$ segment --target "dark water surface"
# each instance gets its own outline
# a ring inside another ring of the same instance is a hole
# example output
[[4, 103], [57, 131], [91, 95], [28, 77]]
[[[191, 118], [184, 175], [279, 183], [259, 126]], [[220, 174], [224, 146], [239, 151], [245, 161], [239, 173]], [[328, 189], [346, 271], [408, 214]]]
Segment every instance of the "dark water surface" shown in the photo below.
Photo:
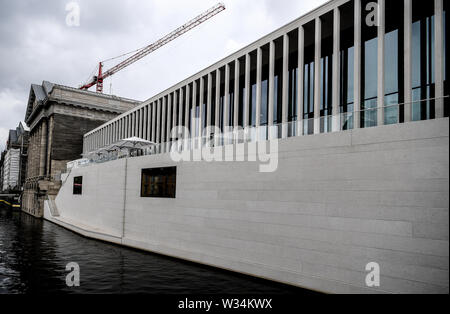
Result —
[[[0, 207], [0, 293], [52, 294], [57, 293], [135, 293], [158, 294], [296, 294], [304, 295], [313, 293], [304, 290], [271, 282], [161, 256], [117, 246], [85, 238], [46, 221], [36, 219], [23, 213], [13, 212]], [[67, 287], [65, 278], [69, 272], [64, 269], [69, 262], [79, 263], [81, 275], [81, 287], [71, 288]]]

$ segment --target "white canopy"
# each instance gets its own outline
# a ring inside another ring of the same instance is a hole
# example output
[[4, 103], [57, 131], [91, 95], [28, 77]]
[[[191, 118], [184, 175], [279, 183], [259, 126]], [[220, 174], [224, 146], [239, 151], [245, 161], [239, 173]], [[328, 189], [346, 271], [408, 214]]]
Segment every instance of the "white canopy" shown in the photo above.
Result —
[[123, 139], [109, 146], [111, 148], [116, 148], [120, 149], [127, 148], [136, 149], [140, 149], [152, 146], [157, 146], [157, 144], [153, 142], [141, 138], [135, 137], [130, 137], [132, 138]]
[[112, 152], [124, 149], [142, 149], [153, 146], [157, 146], [157, 144], [153, 142], [141, 138], [135, 137], [130, 137], [132, 138], [123, 139], [117, 142], [112, 144], [105, 147], [99, 148], [98, 150], [84, 154], [83, 155], [84, 157], [97, 156], [108, 154]]

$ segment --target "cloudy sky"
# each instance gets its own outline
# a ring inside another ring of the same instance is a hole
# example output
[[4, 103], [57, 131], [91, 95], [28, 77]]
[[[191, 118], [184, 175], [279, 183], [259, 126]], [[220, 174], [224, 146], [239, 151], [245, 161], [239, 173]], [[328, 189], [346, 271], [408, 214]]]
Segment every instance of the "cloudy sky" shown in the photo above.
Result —
[[[15, 128], [24, 116], [31, 83], [39, 84], [44, 80], [64, 85], [76, 87], [87, 80], [99, 62], [150, 44], [214, 5], [219, 1], [217, 0], [54, 0], [0, 0], [0, 149], [4, 148], [9, 129]], [[145, 100], [265, 35], [326, 2], [326, 0], [224, 0], [227, 9], [206, 23], [105, 81], [104, 92], [139, 100]], [[68, 13], [66, 5], [75, 1], [80, 7], [80, 27], [67, 26], [66, 20]], [[104, 64], [106, 68], [113, 66], [117, 61]]]

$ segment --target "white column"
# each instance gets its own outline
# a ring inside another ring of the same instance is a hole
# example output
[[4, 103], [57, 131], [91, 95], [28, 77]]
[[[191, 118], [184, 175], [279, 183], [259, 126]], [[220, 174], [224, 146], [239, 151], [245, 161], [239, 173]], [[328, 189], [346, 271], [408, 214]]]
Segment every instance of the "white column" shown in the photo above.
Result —
[[332, 113], [333, 117], [332, 122], [332, 129], [334, 133], [340, 130], [340, 115], [339, 117], [340, 109], [339, 99], [340, 83], [339, 75], [340, 73], [340, 12], [339, 8], [334, 8], [333, 45], [333, 78], [332, 89], [333, 93], [332, 98]]
[[235, 59], [235, 77], [234, 98], [234, 124], [233, 122], [234, 128], [238, 126], [239, 117], [238, 119], [239, 111], [239, 103], [240, 93], [239, 89], [240, 65], [239, 59]]
[[378, 71], [377, 75], [378, 79], [377, 105], [378, 104], [377, 121], [379, 126], [384, 125], [385, 115], [385, 103], [384, 99], [385, 91], [385, 75], [384, 77], [385, 69], [385, 7], [385, 0], [378, 0], [379, 14], [378, 38]]
[[[257, 67], [256, 88], [256, 103], [255, 124], [256, 128], [259, 128], [261, 123], [260, 121], [261, 119], [261, 114], [262, 92], [262, 48], [258, 46], [257, 51]], [[257, 132], [258, 136], [259, 139], [259, 132]]]
[[321, 21], [319, 17], [315, 19], [315, 64], [314, 87], [314, 134], [320, 134], [320, 118], [321, 92], [320, 80], [321, 68], [320, 62], [321, 60]]
[[289, 37], [287, 33], [283, 37], [283, 73], [282, 96], [282, 124], [283, 122], [282, 131], [282, 138], [287, 138], [288, 134], [287, 133], [288, 129], [287, 128], [288, 116], [289, 84], [289, 44]]
[[361, 105], [361, 69], [361, 0], [355, 0], [355, 26], [354, 30], [355, 32], [354, 39], [355, 43], [354, 58], [354, 102], [354, 129], [360, 128], [360, 119], [361, 111], [360, 113]]
[[434, 0], [435, 6], [435, 95], [436, 99], [435, 106], [435, 115], [437, 119], [444, 117], [444, 70], [444, 37], [443, 8], [443, 0]]
[[275, 45], [274, 41], [271, 41], [270, 44], [269, 51], [270, 49], [269, 64], [269, 96], [268, 104], [269, 102], [268, 115], [269, 137], [270, 138], [274, 138], [272, 137], [276, 134], [271, 134], [272, 132], [272, 128], [274, 121], [274, 95], [275, 91], [274, 88], [275, 66]]
[[249, 101], [250, 101], [249, 97], [250, 93], [250, 71], [251, 61], [250, 54], [246, 53], [245, 66], [245, 91], [244, 96], [245, 94], [244, 105], [244, 122], [243, 124], [244, 128], [248, 126], [249, 118], [249, 110], [250, 106]]
[[410, 122], [412, 119], [412, 52], [411, 54], [412, 46], [412, 0], [404, 0], [404, 92], [405, 96], [404, 103], [404, 118], [405, 122]]

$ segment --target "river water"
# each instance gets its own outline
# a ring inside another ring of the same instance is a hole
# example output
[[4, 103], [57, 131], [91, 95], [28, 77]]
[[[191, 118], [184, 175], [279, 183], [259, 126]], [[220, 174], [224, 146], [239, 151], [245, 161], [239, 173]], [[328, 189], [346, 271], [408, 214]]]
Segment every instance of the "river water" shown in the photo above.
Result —
[[[307, 295], [313, 293], [297, 288], [200, 265], [109, 244], [85, 238], [46, 221], [36, 219], [23, 213], [14, 212], [0, 207], [0, 294], [10, 293], [43, 294], [91, 293], [98, 294], [108, 293], [123, 294], [225, 294], [295, 294]], [[66, 264], [76, 262], [80, 267], [80, 287], [70, 287], [66, 286]]]

